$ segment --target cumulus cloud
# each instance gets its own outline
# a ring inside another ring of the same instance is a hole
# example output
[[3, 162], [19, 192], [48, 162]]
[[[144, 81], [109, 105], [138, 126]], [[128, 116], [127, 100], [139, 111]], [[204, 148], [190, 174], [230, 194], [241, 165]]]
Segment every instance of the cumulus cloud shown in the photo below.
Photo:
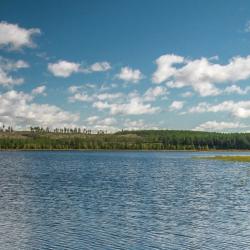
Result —
[[123, 93], [119, 92], [115, 93], [101, 93], [96, 95], [96, 97], [97, 99], [102, 101], [105, 100], [114, 100], [120, 98], [121, 98], [125, 95]]
[[111, 69], [111, 67], [110, 63], [106, 62], [97, 62], [93, 64], [89, 67], [89, 70], [92, 72], [100, 72], [107, 71]]
[[147, 101], [154, 101], [157, 97], [161, 96], [165, 96], [167, 93], [168, 95], [167, 88], [162, 86], [158, 86], [156, 87], [152, 87], [147, 90], [144, 95], [144, 100]]
[[71, 62], [63, 60], [59, 60], [58, 62], [54, 63], [49, 63], [48, 65], [48, 69], [54, 76], [61, 77], [65, 78], [70, 76], [70, 75], [74, 73], [79, 72], [80, 68], [80, 64], [78, 63]]
[[169, 106], [170, 111], [175, 111], [179, 110], [183, 108], [184, 102], [182, 101], [173, 101], [170, 106], [170, 108]]
[[153, 75], [152, 79], [154, 83], [159, 83], [163, 82], [174, 75], [177, 71], [177, 70], [173, 65], [182, 63], [184, 62], [184, 58], [180, 56], [172, 54], [168, 54], [166, 55], [160, 56], [155, 62], [157, 66], [157, 70], [156, 71]]
[[249, 127], [244, 124], [242, 124], [238, 122], [222, 122], [212, 121], [208, 121], [206, 122], [201, 124], [194, 128], [193, 130], [198, 131], [224, 131], [228, 129], [236, 129]]
[[249, 31], [250, 33], [250, 20], [248, 20], [245, 25], [245, 27], [244, 31], [248, 33]]
[[48, 69], [53, 75], [57, 77], [61, 77], [66, 78], [70, 76], [74, 73], [83, 73], [102, 72], [111, 69], [111, 65], [107, 62], [97, 62], [88, 67], [85, 68], [79, 63], [72, 62], [64, 60], [60, 60], [55, 63], [49, 63], [48, 65]]
[[148, 123], [141, 119], [133, 120], [129, 119], [125, 119], [123, 123], [123, 129], [128, 130], [135, 130], [152, 129], [159, 129], [159, 127], [153, 125]]
[[99, 116], [91, 116], [87, 118], [86, 121], [88, 125], [97, 130], [118, 131], [117, 130], [119, 129], [113, 126], [117, 123], [117, 120], [113, 117], [100, 118]]
[[74, 124], [79, 120], [79, 116], [80, 115], [65, 111], [58, 107], [53, 105], [45, 104], [38, 104], [33, 102], [33, 95], [28, 94], [23, 92], [19, 92], [13, 90], [0, 94], [0, 122], [23, 128], [30, 126], [41, 126], [45, 127], [47, 126], [52, 128], [57, 127], [69, 126]]
[[218, 95], [223, 92], [214, 85], [223, 83], [234, 82], [250, 78], [250, 56], [244, 57], [237, 56], [232, 58], [229, 63], [224, 65], [212, 62], [211, 58], [203, 58], [192, 60], [186, 59], [182, 57], [175, 55], [163, 55], [156, 60], [157, 68], [152, 77], [152, 81], [155, 83], [161, 83], [168, 80], [167, 86], [174, 88], [181, 88], [186, 86], [190, 86], [197, 92], [202, 96], [213, 96]]
[[152, 105], [148, 103], [147, 104], [143, 103], [140, 99], [135, 97], [136, 98], [131, 98], [128, 102], [124, 103], [111, 103], [98, 101], [93, 103], [93, 107], [94, 107], [100, 110], [109, 109], [110, 113], [113, 115], [119, 114], [128, 115], [134, 115], [151, 114], [159, 111], [159, 108], [157, 107], [152, 107]]
[[46, 95], [45, 90], [46, 90], [46, 86], [44, 85], [40, 86], [39, 86], [33, 89], [32, 92], [33, 95]]
[[1, 57], [0, 58], [0, 85], [4, 86], [5, 87], [10, 87], [14, 85], [18, 85], [23, 83], [24, 79], [22, 78], [15, 78], [9, 74], [12, 72], [14, 72], [20, 69], [29, 67], [28, 63], [22, 60], [19, 60], [15, 61]]
[[91, 116], [87, 118], [86, 121], [87, 123], [91, 125], [98, 121], [99, 117], [97, 116]]
[[145, 93], [140, 95], [136, 90], [127, 94], [127, 95], [121, 92], [112, 92], [114, 93], [103, 92], [88, 94], [87, 90], [82, 90], [82, 88], [78, 86], [72, 86], [68, 89], [73, 95], [68, 98], [72, 102], [78, 101], [87, 102], [92, 102], [93, 107], [99, 110], [108, 110], [112, 115], [119, 114], [128, 115], [132, 115], [151, 114], [160, 110], [160, 107], [153, 107], [149, 102], [155, 101], [157, 97], [163, 96], [167, 94], [167, 87], [158, 86], [153, 88], [149, 88]]
[[148, 123], [141, 119], [132, 120], [127, 118], [125, 119], [120, 119], [118, 122], [122, 124], [118, 127], [120, 128], [117, 127], [118, 121], [115, 117], [110, 117], [102, 118], [98, 116], [90, 116], [84, 121], [86, 121], [88, 125], [97, 130], [105, 130], [114, 132], [119, 130], [121, 129], [128, 130], [132, 130], [151, 129], [155, 129], [159, 128], [153, 125]]
[[73, 94], [77, 92], [78, 90], [82, 88], [82, 86], [79, 86], [73, 85], [69, 87], [68, 90], [69, 92]]
[[86, 92], [82, 92], [80, 93], [78, 92], [76, 93], [72, 96], [69, 97], [69, 102], [74, 102], [78, 101], [83, 102], [89, 102], [93, 101], [93, 97], [88, 95]]
[[1, 21], [3, 22], [0, 22], [0, 47], [8, 48], [12, 50], [16, 50], [20, 49], [24, 47], [29, 47], [31, 48], [35, 46], [35, 44], [32, 39], [34, 35], [39, 34], [41, 33], [39, 29], [37, 28], [26, 29], [21, 27], [17, 24], [13, 24], [5, 22]]
[[143, 77], [143, 76], [140, 70], [136, 69], [133, 69], [129, 67], [124, 67], [122, 68], [121, 69], [121, 70], [119, 74], [117, 74], [117, 78], [122, 80], [126, 82], [138, 83]]
[[226, 87], [224, 91], [225, 93], [230, 94], [238, 94], [243, 95], [247, 94], [250, 90], [250, 87], [245, 87], [247, 88], [243, 89], [236, 85], [233, 85]]
[[80, 101], [81, 102], [88, 102], [102, 100], [100, 101], [109, 100], [114, 100], [120, 98], [121, 98], [125, 95], [124, 94], [120, 92], [114, 93], [109, 93], [105, 92], [89, 94], [88, 93], [85, 88], [85, 86], [77, 86], [73, 85], [68, 88], [68, 89], [71, 94], [73, 94], [73, 95], [69, 97], [69, 101], [72, 102]]
[[200, 113], [211, 112], [215, 113], [220, 112], [227, 112], [231, 114], [235, 117], [240, 118], [246, 118], [250, 117], [250, 101], [240, 101], [236, 102], [231, 100], [229, 101], [225, 101], [221, 103], [212, 105], [205, 102], [200, 103], [196, 106], [189, 109], [189, 113]]
[[188, 97], [190, 97], [194, 94], [190, 91], [187, 91], [181, 94], [181, 96], [185, 98]]

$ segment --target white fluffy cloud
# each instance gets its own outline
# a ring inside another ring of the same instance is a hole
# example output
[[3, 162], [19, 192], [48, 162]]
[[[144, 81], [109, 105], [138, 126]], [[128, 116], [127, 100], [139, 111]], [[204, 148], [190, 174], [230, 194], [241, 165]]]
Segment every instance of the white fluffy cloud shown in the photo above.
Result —
[[10, 125], [23, 128], [29, 126], [40, 126], [47, 127], [45, 126], [53, 127], [57, 127], [70, 126], [76, 123], [79, 119], [79, 114], [73, 114], [70, 112], [65, 111], [56, 106], [47, 104], [38, 104], [33, 102], [33, 95], [15, 91], [11, 90], [0, 95], [0, 122]]
[[83, 102], [89, 102], [93, 101], [93, 97], [88, 95], [87, 93], [83, 92], [82, 93], [78, 92], [76, 93], [72, 96], [69, 97], [69, 102], [74, 102], [78, 101]]
[[97, 99], [102, 101], [107, 100], [113, 100], [121, 98], [125, 95], [124, 94], [120, 92], [116, 92], [118, 93], [101, 93], [96, 95], [96, 97]]
[[134, 130], [151, 129], [158, 129], [160, 128], [153, 125], [149, 124], [143, 120], [141, 119], [134, 120], [126, 119], [125, 120], [123, 123], [123, 129], [128, 130]]
[[157, 107], [152, 107], [152, 105], [148, 103], [147, 104], [143, 103], [141, 99], [136, 97], [132, 97], [128, 102], [124, 103], [111, 103], [99, 101], [93, 103], [93, 107], [94, 107], [100, 110], [109, 109], [110, 113], [113, 115], [119, 114], [128, 115], [134, 115], [151, 114], [159, 111], [159, 108]]
[[97, 62], [93, 64], [92, 64], [89, 69], [90, 71], [95, 72], [100, 72], [107, 71], [111, 69], [111, 67], [110, 63], [106, 62]]
[[[250, 56], [244, 57], [234, 57], [228, 62], [230, 63], [224, 65], [216, 63], [213, 63], [211, 58], [203, 58], [192, 60], [186, 59], [183, 57], [175, 55], [163, 55], [156, 60], [157, 68], [151, 79], [155, 83], [161, 83], [168, 80], [167, 86], [174, 88], [181, 88], [186, 86], [190, 86], [197, 92], [202, 96], [206, 96], [217, 95], [222, 92], [214, 85], [223, 83], [234, 82], [250, 78]], [[178, 63], [178, 67], [176, 66]]]
[[164, 96], [168, 94], [167, 89], [167, 88], [162, 86], [158, 86], [156, 87], [152, 87], [147, 90], [144, 95], [144, 100], [147, 101], [154, 101], [157, 97], [162, 96]]
[[243, 95], [247, 94], [250, 90], [250, 87], [245, 87], [247, 88], [243, 89], [236, 85], [232, 85], [227, 87], [226, 87], [224, 91], [226, 92], [224, 93], [231, 94], [235, 94], [233, 93]]
[[236, 117], [241, 118], [246, 118], [250, 117], [250, 101], [240, 101], [236, 102], [231, 100], [229, 101], [225, 101], [221, 103], [213, 105], [205, 102], [200, 103], [196, 106], [189, 109], [189, 113], [198, 113], [211, 112], [215, 113], [220, 112], [227, 112], [231, 114]]
[[179, 110], [183, 108], [184, 102], [182, 101], [173, 101], [170, 106], [170, 108], [169, 106], [170, 111], [175, 111]]
[[160, 56], [156, 61], [157, 69], [155, 73], [153, 75], [152, 79], [154, 83], [159, 83], [163, 82], [169, 78], [176, 74], [177, 70], [173, 65], [182, 63], [184, 62], [184, 58], [180, 56], [172, 54], [165, 54], [167, 55]]
[[12, 72], [14, 72], [20, 69], [29, 67], [28, 63], [22, 60], [13, 61], [2, 57], [0, 57], [0, 85], [7, 87], [13, 86], [14, 85], [18, 85], [23, 83], [24, 79], [19, 77], [20, 78], [15, 78], [9, 74]]
[[201, 124], [193, 129], [193, 130], [198, 131], [224, 131], [229, 129], [233, 129], [246, 128], [247, 126], [238, 122], [222, 122], [212, 121], [208, 121], [206, 122]]
[[133, 69], [129, 67], [124, 67], [122, 68], [121, 69], [121, 70], [119, 74], [117, 74], [117, 78], [122, 80], [126, 82], [130, 82], [135, 83], [139, 82], [143, 77], [143, 76], [140, 70], [136, 69]]
[[46, 95], [45, 90], [46, 90], [46, 86], [44, 85], [40, 85], [42, 86], [39, 86], [33, 89], [32, 92], [33, 95]]
[[83, 68], [80, 63], [71, 62], [64, 60], [60, 60], [55, 63], [49, 63], [48, 65], [48, 69], [54, 76], [58, 77], [62, 77], [66, 78], [70, 76], [74, 73], [80, 73], [78, 72], [84, 73], [101, 72], [106, 71], [111, 69], [111, 65], [107, 62], [97, 62], [86, 68]]
[[245, 32], [248, 32], [246, 33], [250, 32], [250, 21], [248, 20], [245, 25]]
[[81, 102], [88, 102], [101, 100], [102, 101], [109, 100], [109, 101], [121, 98], [125, 95], [124, 94], [120, 92], [114, 93], [109, 93], [105, 92], [88, 94], [88, 93], [85, 88], [85, 86], [77, 86], [73, 85], [68, 88], [68, 89], [71, 94], [73, 94], [73, 95], [69, 97], [69, 101], [72, 102], [80, 101]]
[[190, 91], [187, 91], [181, 94], [181, 96], [185, 98], [188, 97], [190, 97], [194, 94]]
[[99, 117], [97, 116], [91, 116], [87, 118], [86, 121], [87, 123], [91, 125], [98, 121]]
[[80, 86], [69, 86], [69, 92], [74, 94], [68, 98], [70, 102], [80, 101], [85, 102], [92, 102], [93, 107], [99, 110], [108, 110], [113, 115], [119, 114], [128, 115], [134, 115], [151, 114], [159, 111], [161, 109], [158, 107], [153, 107], [149, 102], [155, 101], [157, 97], [163, 96], [167, 94], [167, 90], [166, 87], [158, 86], [153, 88], [149, 88], [145, 93], [140, 95], [136, 90], [132, 92], [127, 94], [127, 95], [121, 92], [108, 93], [108, 92], [98, 92], [90, 94]]
[[72, 74], [78, 72], [79, 72], [80, 68], [80, 64], [78, 63], [71, 62], [63, 60], [59, 60], [58, 62], [54, 63], [49, 63], [48, 66], [48, 70], [55, 76], [60, 77], [64, 77], [64, 78], [68, 77]]
[[0, 22], [0, 47], [6, 47], [13, 50], [17, 50], [22, 48], [25, 47], [34, 47], [35, 45], [32, 39], [35, 34], [39, 34], [41, 33], [39, 29], [35, 28], [27, 29], [21, 27], [16, 24], [12, 24], [5, 22], [1, 21], [3, 22]]
[[117, 122], [117, 120], [113, 117], [100, 118], [99, 116], [91, 116], [87, 118], [86, 121], [88, 125], [97, 130], [117, 131], [118, 129], [115, 127], [114, 126]]

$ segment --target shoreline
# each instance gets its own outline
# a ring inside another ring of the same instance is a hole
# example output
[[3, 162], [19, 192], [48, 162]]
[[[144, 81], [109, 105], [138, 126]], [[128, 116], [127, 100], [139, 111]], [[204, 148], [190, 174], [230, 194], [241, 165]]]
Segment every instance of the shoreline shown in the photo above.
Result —
[[249, 152], [250, 154], [250, 149], [222, 149], [202, 150], [149, 150], [151, 149], [147, 150], [143, 149], [142, 150], [138, 149], [133, 150], [129, 149], [83, 149], [0, 149], [0, 152], [46, 152], [54, 152], [52, 151], [59, 152], [68, 152], [72, 151], [79, 152], [123, 152], [194, 152], [199, 153], [206, 152]]

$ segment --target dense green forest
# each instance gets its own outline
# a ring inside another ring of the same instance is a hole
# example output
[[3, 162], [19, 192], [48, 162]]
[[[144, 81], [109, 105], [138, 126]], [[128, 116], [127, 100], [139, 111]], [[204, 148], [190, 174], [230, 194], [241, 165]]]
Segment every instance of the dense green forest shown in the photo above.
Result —
[[41, 131], [15, 131], [9, 130], [4, 132], [0, 132], [0, 149], [3, 150], [9, 149], [34, 150], [32, 149], [41, 150], [66, 150], [71, 149], [92, 150], [212, 150], [216, 149], [220, 150], [225, 149], [250, 149], [250, 133], [215, 133], [209, 132], [187, 131], [161, 130], [122, 131], [112, 134], [101, 133], [97, 134], [85, 133], [79, 133], [77, 130], [66, 133], [62, 131], [53, 132]]

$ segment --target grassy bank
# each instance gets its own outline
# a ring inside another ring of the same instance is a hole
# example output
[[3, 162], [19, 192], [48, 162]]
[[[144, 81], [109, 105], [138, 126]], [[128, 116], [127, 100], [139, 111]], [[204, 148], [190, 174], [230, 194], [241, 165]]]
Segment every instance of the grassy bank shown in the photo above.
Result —
[[216, 160], [230, 161], [241, 162], [250, 162], [250, 156], [213, 156], [211, 157], [196, 157], [196, 159], [201, 159]]

